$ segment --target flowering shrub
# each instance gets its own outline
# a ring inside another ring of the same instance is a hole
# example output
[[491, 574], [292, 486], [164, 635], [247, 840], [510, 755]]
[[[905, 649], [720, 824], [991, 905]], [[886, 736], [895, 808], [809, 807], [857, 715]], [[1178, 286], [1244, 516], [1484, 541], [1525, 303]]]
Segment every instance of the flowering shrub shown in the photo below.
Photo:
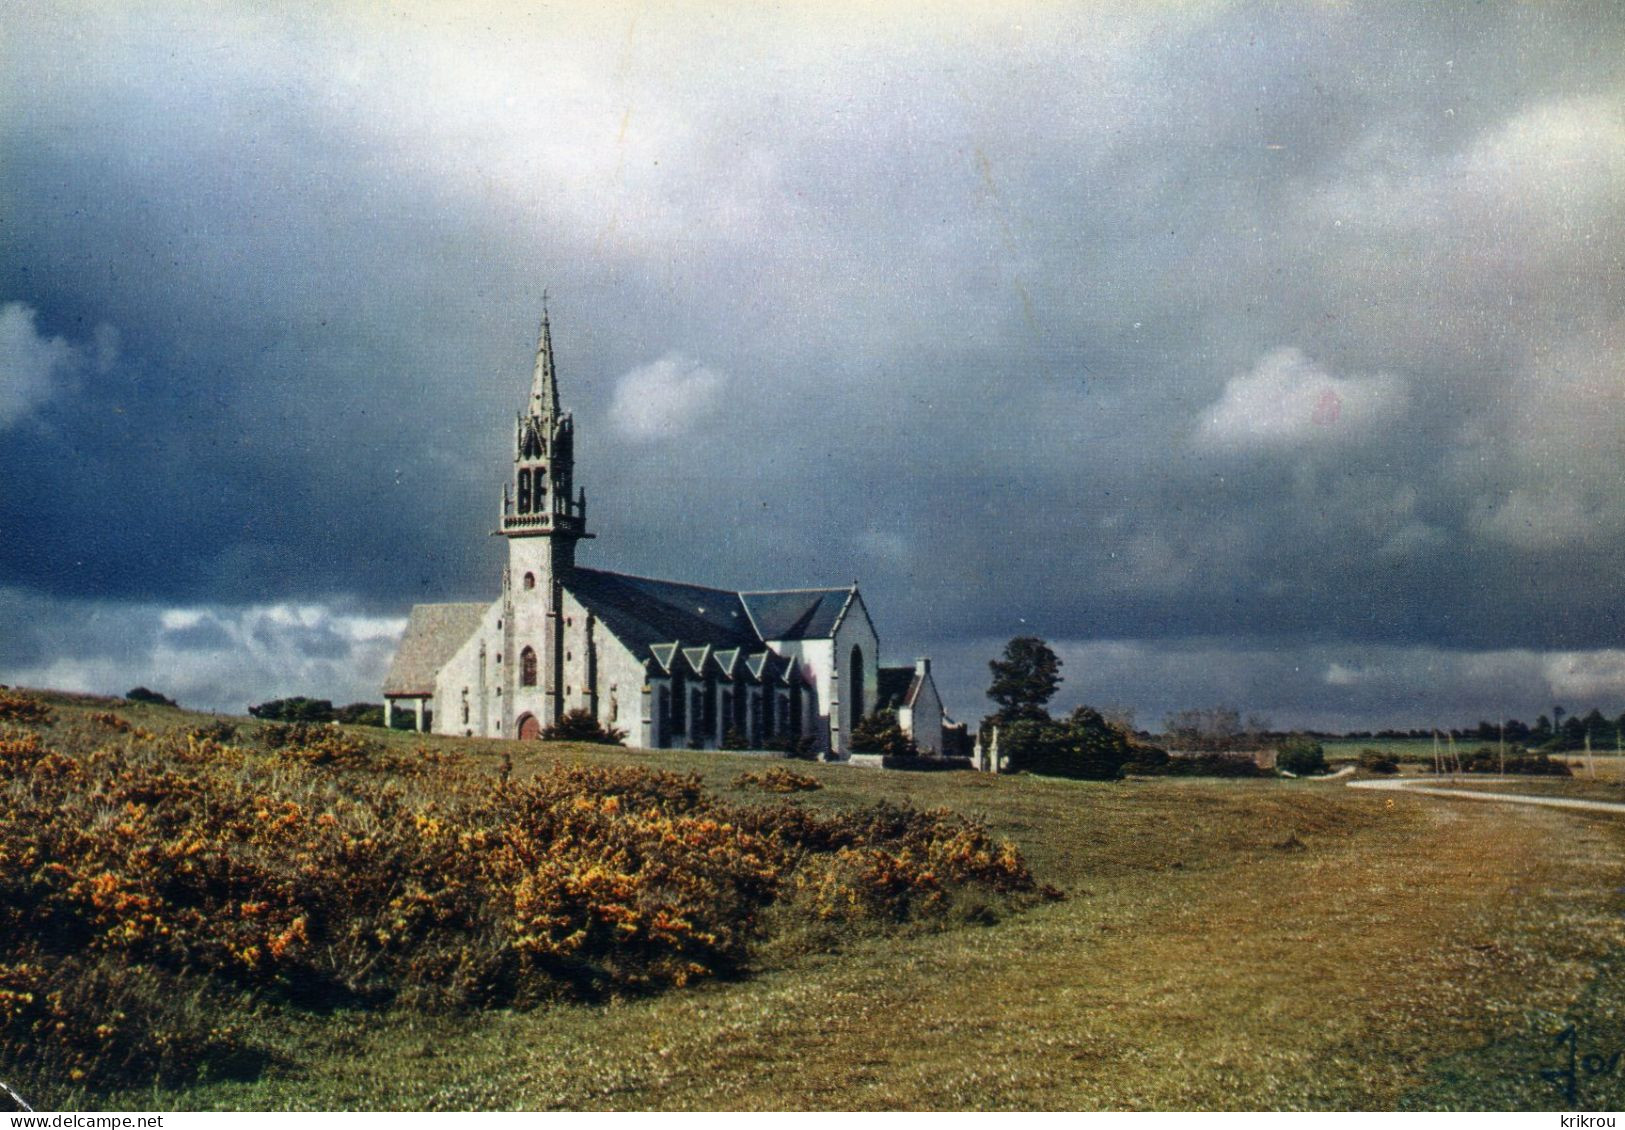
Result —
[[[189, 1001], [250, 997], [284, 1002], [437, 1008], [526, 1004], [550, 998], [651, 991], [741, 970], [772, 905], [813, 920], [894, 922], [942, 913], [957, 889], [1019, 898], [1035, 888], [1017, 850], [961, 816], [885, 805], [854, 812], [815, 813], [784, 802], [749, 808], [727, 806], [705, 790], [698, 777], [629, 766], [560, 766], [525, 782], [500, 779], [456, 754], [398, 756], [333, 726], [266, 726], [261, 747], [233, 744], [223, 728], [159, 736], [102, 722], [93, 749], [68, 756], [35, 732], [0, 729], [0, 1061], [101, 1087], [179, 1080], [253, 1061], [247, 1037]], [[800, 774], [778, 768], [759, 775], [762, 788], [806, 787]]]
[[823, 787], [820, 781], [812, 776], [782, 767], [776, 767], [760, 773], [752, 772], [741, 773], [732, 783], [735, 789], [755, 787], [767, 792], [783, 794], [804, 791], [815, 791]]
[[49, 706], [26, 694], [0, 688], [0, 721], [9, 721], [36, 724], [50, 723], [54, 713]]

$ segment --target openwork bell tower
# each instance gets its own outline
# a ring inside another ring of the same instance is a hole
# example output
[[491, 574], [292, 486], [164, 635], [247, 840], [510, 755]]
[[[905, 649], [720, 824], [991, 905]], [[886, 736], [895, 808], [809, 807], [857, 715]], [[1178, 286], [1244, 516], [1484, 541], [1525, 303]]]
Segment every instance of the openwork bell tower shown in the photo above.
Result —
[[516, 418], [514, 469], [512, 482], [504, 485], [500, 533], [511, 539], [548, 538], [550, 573], [564, 572], [573, 567], [575, 541], [592, 535], [586, 532], [586, 502], [584, 489], [573, 498], [573, 419], [560, 410], [549, 320], [545, 303], [528, 405]]

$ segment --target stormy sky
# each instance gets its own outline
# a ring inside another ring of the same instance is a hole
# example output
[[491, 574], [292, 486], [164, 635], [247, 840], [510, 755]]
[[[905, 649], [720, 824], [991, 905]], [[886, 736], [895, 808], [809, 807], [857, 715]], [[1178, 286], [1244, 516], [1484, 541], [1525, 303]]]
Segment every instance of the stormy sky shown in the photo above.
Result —
[[117, 693], [144, 683], [198, 707], [235, 711], [274, 695], [372, 699], [412, 602], [493, 598], [502, 554], [492, 530], [545, 287], [596, 540], [583, 563], [734, 588], [861, 583], [890, 661], [931, 654], [951, 714], [980, 718], [989, 658], [1015, 633], [1051, 639], [1067, 664], [1058, 704], [1130, 705], [1147, 726], [1179, 707], [1230, 704], [1288, 725], [1362, 729], [1625, 707], [1625, 16], [1619, 4], [632, 4], [7, 4], [0, 60], [0, 681]]

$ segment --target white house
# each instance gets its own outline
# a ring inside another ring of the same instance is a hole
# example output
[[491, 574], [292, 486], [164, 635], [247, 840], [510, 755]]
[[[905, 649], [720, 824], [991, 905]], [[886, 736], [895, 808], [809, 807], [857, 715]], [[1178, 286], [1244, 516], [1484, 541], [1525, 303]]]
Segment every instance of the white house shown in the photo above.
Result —
[[[504, 487], [499, 532], [509, 545], [498, 598], [493, 602], [416, 605], [383, 687], [387, 714], [409, 709], [418, 728], [453, 735], [532, 739], [569, 711], [587, 710], [604, 725], [624, 730], [631, 745], [717, 749], [730, 737], [756, 749], [802, 736], [829, 757], [845, 757], [854, 723], [882, 704], [878, 634], [857, 586], [744, 592], [638, 577], [577, 565], [577, 542], [594, 536], [587, 531], [585, 494], [573, 485], [573, 419], [560, 410], [549, 322], [544, 312], [529, 401], [516, 420], [513, 475]], [[942, 711], [926, 660], [916, 688], [904, 688], [915, 740], [922, 750], [941, 751]]]

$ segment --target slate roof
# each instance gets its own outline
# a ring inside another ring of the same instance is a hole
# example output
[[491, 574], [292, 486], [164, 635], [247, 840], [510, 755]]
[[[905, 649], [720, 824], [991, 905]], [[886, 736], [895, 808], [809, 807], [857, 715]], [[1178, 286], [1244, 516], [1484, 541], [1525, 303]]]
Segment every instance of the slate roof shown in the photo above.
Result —
[[833, 588], [740, 593], [740, 598], [762, 640], [792, 640], [826, 638], [831, 635], [853, 592], [852, 588]]
[[[636, 656], [652, 658], [669, 671], [679, 651], [697, 674], [713, 657], [719, 669], [730, 675], [741, 658], [752, 678], [761, 679], [770, 671], [765, 641], [828, 638], [854, 593], [850, 588], [815, 589], [745, 593], [577, 567], [564, 583], [572, 595]], [[385, 682], [384, 695], [432, 695], [436, 673], [476, 631], [489, 604], [456, 604], [415, 605]]]
[[877, 693], [878, 705], [881, 709], [903, 707], [911, 704], [914, 692], [915, 668], [911, 666], [881, 666], [878, 671], [878, 680]]
[[761, 645], [738, 593], [694, 585], [652, 579], [577, 567], [570, 574], [565, 587], [603, 622], [608, 629], [637, 655], [658, 644], [680, 643], [687, 649], [709, 644], [717, 650], [736, 647], [754, 650]]
[[384, 683], [384, 696], [405, 695], [429, 695], [433, 693], [435, 674], [477, 630], [484, 614], [491, 605], [487, 603], [452, 603], [416, 605], [412, 608], [406, 628]]

